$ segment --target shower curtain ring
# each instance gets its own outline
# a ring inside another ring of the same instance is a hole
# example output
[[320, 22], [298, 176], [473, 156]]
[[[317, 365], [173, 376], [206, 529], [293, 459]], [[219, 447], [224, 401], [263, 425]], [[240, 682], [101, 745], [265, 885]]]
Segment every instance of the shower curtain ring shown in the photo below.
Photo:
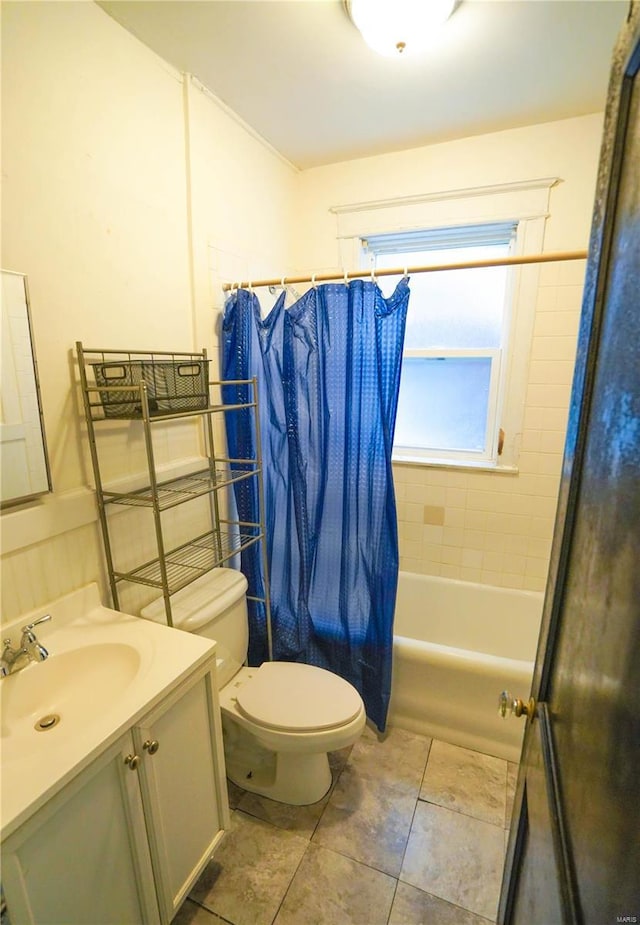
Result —
[[346, 268], [344, 270], [344, 285], [347, 286], [348, 286], [348, 276]]
[[316, 273], [312, 274], [311, 281], [312, 288], [317, 288], [316, 279]]
[[281, 279], [281, 288], [284, 290], [286, 290], [285, 276], [283, 275]]
[[252, 282], [253, 281], [249, 280], [248, 285], [248, 289], [249, 293], [253, 294], [253, 287]]

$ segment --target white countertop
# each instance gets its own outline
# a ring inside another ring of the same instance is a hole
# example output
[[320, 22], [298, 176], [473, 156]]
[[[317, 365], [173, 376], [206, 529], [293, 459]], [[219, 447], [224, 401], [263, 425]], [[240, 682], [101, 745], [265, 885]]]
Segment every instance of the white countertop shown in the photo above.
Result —
[[[3, 630], [3, 637], [11, 636], [15, 647], [19, 642], [19, 628], [49, 612], [53, 619], [35, 628], [37, 639], [49, 650], [49, 658], [41, 664], [31, 663], [21, 671], [0, 680], [0, 702], [3, 712], [0, 746], [1, 783], [0, 820], [1, 837], [5, 839], [77, 774], [132, 726], [196, 669], [209, 663], [215, 667], [215, 643], [197, 636], [106, 608], [100, 603], [98, 585], [92, 584], [27, 614]], [[73, 683], [57, 682], [55, 692], [47, 694], [43, 702], [31, 704], [22, 692], [34, 678], [19, 676], [56, 667], [71, 665], [68, 675], [73, 672], [73, 651], [79, 649], [82, 659], [82, 694], [84, 705], [73, 703], [68, 695]], [[121, 682], [118, 668], [111, 674], [109, 659], [111, 646], [116, 644], [131, 655]], [[32, 726], [44, 713], [60, 713], [61, 723], [45, 732], [36, 732]], [[15, 724], [11, 715], [11, 697], [25, 715]], [[100, 697], [100, 685], [110, 685], [113, 693]], [[19, 689], [22, 702], [15, 696]]]

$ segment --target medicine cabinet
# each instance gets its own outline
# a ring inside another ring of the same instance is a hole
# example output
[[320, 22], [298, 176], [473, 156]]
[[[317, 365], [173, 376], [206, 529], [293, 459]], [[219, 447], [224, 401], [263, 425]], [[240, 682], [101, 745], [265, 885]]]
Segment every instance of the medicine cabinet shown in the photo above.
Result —
[[2, 351], [0, 409], [0, 449], [2, 457], [2, 471], [0, 501], [3, 508], [51, 491], [52, 487], [48, 457], [30, 312], [27, 279], [24, 274], [1, 270], [2, 295], [1, 304], [1, 347]]

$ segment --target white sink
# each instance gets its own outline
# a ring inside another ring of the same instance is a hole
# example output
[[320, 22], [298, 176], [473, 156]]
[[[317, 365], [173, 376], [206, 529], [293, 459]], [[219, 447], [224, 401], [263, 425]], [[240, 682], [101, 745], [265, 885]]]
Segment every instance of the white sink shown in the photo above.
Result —
[[25, 739], [38, 735], [45, 735], [57, 740], [80, 732], [106, 710], [111, 709], [127, 695], [128, 688], [137, 676], [142, 661], [139, 650], [130, 645], [117, 642], [102, 642], [52, 654], [42, 663], [33, 663], [0, 681], [0, 735], [5, 756], [10, 759], [20, 753], [11, 745], [26, 747]]
[[103, 607], [96, 584], [88, 585], [4, 626], [3, 633], [17, 644], [22, 627], [40, 618], [46, 609], [52, 619], [37, 627], [37, 638], [50, 654], [44, 662], [28, 664], [25, 668], [0, 680], [0, 837], [7, 837], [91, 761], [130, 730], [133, 725], [199, 665], [209, 661], [215, 646], [206, 639]]

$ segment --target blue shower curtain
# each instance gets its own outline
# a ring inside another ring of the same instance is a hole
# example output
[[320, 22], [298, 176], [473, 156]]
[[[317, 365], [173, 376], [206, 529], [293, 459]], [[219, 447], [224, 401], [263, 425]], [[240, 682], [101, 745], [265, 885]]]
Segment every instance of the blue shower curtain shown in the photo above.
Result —
[[[284, 292], [264, 320], [255, 293], [236, 290], [227, 301], [223, 323], [223, 379], [258, 378], [265, 495], [267, 548], [270, 568], [273, 658], [308, 663], [331, 670], [350, 681], [361, 693], [369, 717], [381, 732], [385, 727], [390, 690], [393, 623], [398, 567], [398, 543], [391, 457], [409, 287], [404, 279], [387, 300], [374, 282], [357, 280], [350, 283], [315, 286], [287, 310]], [[249, 412], [228, 412], [226, 422], [230, 456], [236, 458], [255, 453], [256, 437]], [[256, 665], [268, 658], [264, 606], [251, 601], [249, 662]], [[235, 485], [235, 498], [240, 520], [258, 520], [255, 479]], [[242, 554], [242, 568], [249, 580], [249, 595], [261, 596], [264, 590], [259, 551], [254, 545]], [[250, 396], [245, 386], [226, 386], [225, 402], [244, 401]]]

